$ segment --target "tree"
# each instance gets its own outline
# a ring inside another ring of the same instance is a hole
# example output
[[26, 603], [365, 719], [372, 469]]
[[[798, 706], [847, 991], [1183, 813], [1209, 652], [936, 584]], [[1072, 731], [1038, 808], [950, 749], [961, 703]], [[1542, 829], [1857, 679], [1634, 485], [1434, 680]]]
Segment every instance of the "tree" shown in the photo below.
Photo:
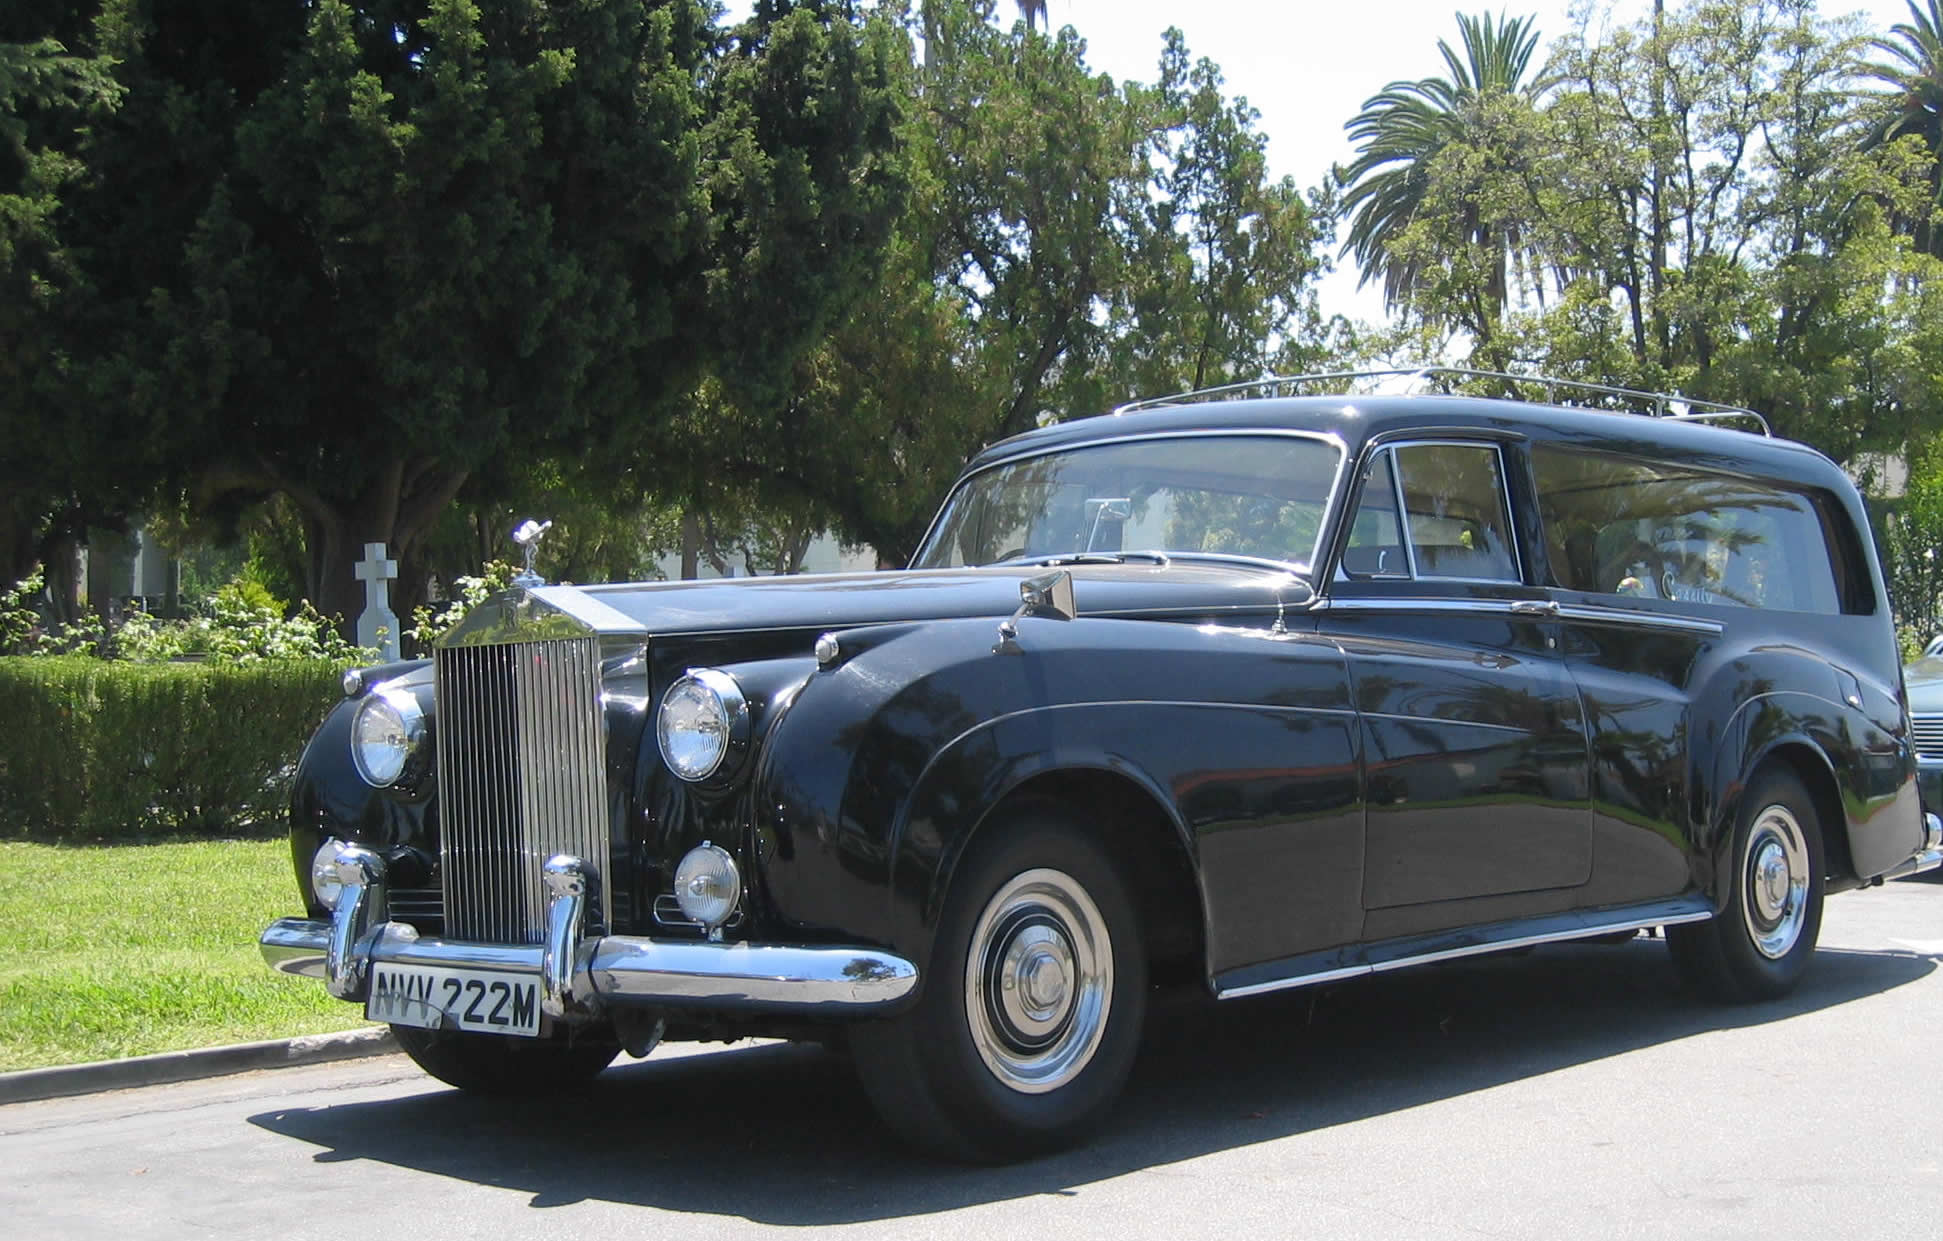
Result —
[[717, 373], [758, 411], [785, 386], [796, 357], [871, 280], [876, 252], [901, 202], [887, 25], [854, 23], [837, 0], [770, 0], [738, 30], [718, 31], [703, 0], [593, 0], [567, 7], [530, 0], [323, 0], [312, 6], [110, 0], [103, 49], [122, 62], [129, 103], [89, 148], [90, 192], [70, 213], [75, 231], [90, 238], [89, 294], [68, 309], [92, 416], [126, 426], [129, 446], [204, 511], [236, 512], [272, 493], [288, 497], [304, 521], [311, 597], [324, 611], [352, 615], [359, 599], [350, 568], [359, 543], [382, 540], [408, 562], [443, 511], [482, 478], [500, 487], [540, 462], [587, 462], [579, 477], [623, 495], [687, 486], [687, 454], [670, 451], [679, 412], [701, 378]]
[[914, 198], [889, 247], [878, 289], [801, 366], [783, 415], [792, 431], [756, 442], [711, 433], [699, 412], [696, 439], [728, 478], [778, 500], [809, 499], [824, 507], [846, 539], [870, 544], [889, 562], [905, 563], [953, 475], [982, 446], [1060, 418], [1100, 412], [1144, 392], [1260, 373], [1277, 349], [1308, 329], [1317, 227], [1291, 182], [1270, 178], [1253, 110], [1223, 95], [1215, 66], [1191, 62], [1177, 32], [1169, 34], [1156, 87], [1120, 86], [1087, 68], [1078, 36], [996, 28], [988, 6], [938, 8], [929, 65], [912, 67], [925, 84], [907, 124]]
[[1864, 149], [1873, 149], [1903, 138], [1914, 138], [1930, 156], [1929, 197], [1922, 210], [1902, 222], [1920, 250], [1943, 259], [1943, 233], [1936, 230], [1936, 215], [1943, 210], [1943, 12], [1937, 0], [1927, 0], [1924, 8], [1908, 0], [1910, 21], [1893, 26], [1890, 36], [1870, 38], [1868, 47], [1888, 58], [1863, 65], [1863, 73], [1887, 87], [1874, 100], [1877, 116], [1864, 135]]
[[1120, 208], [1129, 253], [1125, 281], [1114, 297], [1113, 341], [1101, 373], [1117, 390], [1098, 394], [1102, 402], [1120, 395], [1154, 395], [1256, 378], [1273, 370], [1272, 360], [1296, 338], [1316, 331], [1313, 280], [1319, 272], [1317, 219], [1292, 180], [1268, 175], [1266, 136], [1256, 128], [1259, 116], [1246, 100], [1224, 97], [1220, 69], [1206, 58], [1192, 63], [1178, 29], [1167, 31], [1156, 88], [1129, 90], [1134, 107], [1148, 111], [1147, 180], [1129, 185]]
[[49, 305], [72, 280], [71, 264], [56, 218], [64, 194], [82, 171], [75, 152], [89, 124], [114, 110], [120, 95], [105, 61], [70, 49], [64, 40], [85, 37], [86, 16], [76, 4], [35, 3], [0, 6], [0, 585], [17, 581], [50, 552], [52, 544], [89, 520], [102, 524], [119, 517], [127, 497], [111, 478], [91, 471], [86, 505], [75, 484], [89, 457], [85, 435], [46, 416], [58, 397], [45, 375], [62, 362], [46, 323]]
[[[1470, 304], [1455, 313], [1456, 323], [1483, 344], [1493, 335], [1508, 297], [1507, 265], [1524, 247], [1522, 221], [1495, 214], [1473, 196], [1446, 220], [1433, 217], [1430, 189], [1437, 175], [1473, 182], [1524, 162], [1517, 142], [1518, 124], [1542, 86], [1525, 75], [1540, 37], [1529, 19], [1458, 15], [1463, 57], [1441, 39], [1438, 44], [1448, 75], [1394, 82], [1369, 100], [1345, 128], [1358, 146], [1358, 157], [1336, 175], [1346, 188], [1340, 205], [1350, 221], [1340, 253], [1355, 256], [1364, 283], [1380, 277], [1387, 305], [1397, 309], [1424, 308], [1423, 292], [1436, 278], [1435, 267], [1441, 262], [1470, 260], [1482, 280], [1459, 279], [1475, 293]], [[1437, 226], [1431, 238], [1409, 236], [1434, 220]]]

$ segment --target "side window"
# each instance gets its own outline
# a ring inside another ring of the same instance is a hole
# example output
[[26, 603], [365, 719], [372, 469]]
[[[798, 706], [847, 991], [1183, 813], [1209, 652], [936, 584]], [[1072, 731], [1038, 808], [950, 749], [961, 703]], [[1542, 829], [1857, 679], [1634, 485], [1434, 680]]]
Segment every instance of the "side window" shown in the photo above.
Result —
[[1384, 450], [1376, 454], [1365, 481], [1343, 558], [1343, 571], [1355, 577], [1407, 578], [1410, 574], [1396, 502], [1396, 493], [1390, 450]]
[[1533, 460], [1550, 558], [1557, 584], [1573, 590], [1687, 602], [1836, 614], [1843, 608], [1822, 519], [1812, 498], [1768, 483], [1678, 465], [1630, 459], [1540, 445], [1534, 448]]
[[1520, 579], [1512, 548], [1498, 449], [1488, 445], [1444, 443], [1406, 444], [1380, 451], [1373, 459], [1352, 523], [1343, 558], [1342, 570], [1351, 577], [1515, 581]]
[[1513, 582], [1520, 578], [1512, 548], [1499, 452], [1494, 446], [1437, 443], [1399, 446], [1395, 451], [1397, 476], [1405, 510], [1407, 531], [1416, 574], [1420, 577]]

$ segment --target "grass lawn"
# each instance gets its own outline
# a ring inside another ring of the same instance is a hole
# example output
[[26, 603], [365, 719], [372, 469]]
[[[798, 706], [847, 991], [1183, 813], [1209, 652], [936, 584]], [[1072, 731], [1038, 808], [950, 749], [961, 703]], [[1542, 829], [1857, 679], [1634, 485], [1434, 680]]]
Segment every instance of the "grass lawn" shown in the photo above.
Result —
[[364, 1025], [361, 1007], [330, 998], [320, 981], [276, 975], [263, 964], [256, 937], [274, 918], [301, 912], [285, 840], [200, 841], [148, 845], [68, 846], [0, 841], [0, 1072], [351, 1028]]

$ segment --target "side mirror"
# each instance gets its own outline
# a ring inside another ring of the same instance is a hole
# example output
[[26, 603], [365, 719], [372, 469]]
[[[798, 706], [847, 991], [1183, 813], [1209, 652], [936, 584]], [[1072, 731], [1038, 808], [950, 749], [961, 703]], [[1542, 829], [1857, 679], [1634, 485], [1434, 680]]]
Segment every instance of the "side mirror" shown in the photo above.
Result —
[[1019, 608], [998, 626], [999, 638], [993, 649], [994, 654], [1019, 654], [1017, 620], [1027, 616], [1066, 621], [1076, 619], [1077, 611], [1072, 575], [1067, 570], [1056, 570], [1048, 573], [1021, 581], [1019, 589], [1021, 602]]
[[1077, 613], [1072, 575], [1067, 570], [1058, 570], [1024, 580], [1020, 584], [1021, 607], [1014, 620], [1021, 615], [1031, 615], [1060, 620], [1076, 619]]

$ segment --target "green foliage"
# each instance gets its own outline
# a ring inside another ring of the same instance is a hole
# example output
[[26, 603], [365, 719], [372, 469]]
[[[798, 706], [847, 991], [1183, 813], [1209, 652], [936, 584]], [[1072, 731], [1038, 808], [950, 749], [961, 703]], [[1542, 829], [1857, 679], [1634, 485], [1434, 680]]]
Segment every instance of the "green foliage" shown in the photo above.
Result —
[[923, 6], [924, 63], [910, 63], [902, 141], [910, 157], [911, 202], [891, 239], [876, 288], [795, 371], [793, 392], [774, 410], [773, 433], [751, 436], [736, 392], [708, 387], [682, 428], [709, 478], [684, 500], [722, 527], [750, 508], [786, 515], [765, 563], [786, 563], [796, 513], [822, 509], [847, 539], [872, 545], [892, 563], [905, 562], [948, 483], [977, 448], [1058, 418], [1099, 412], [1152, 389], [1258, 375], [1292, 341], [1318, 331], [1312, 293], [1321, 228], [1292, 182], [1268, 176], [1264, 138], [1246, 101], [1227, 98], [1213, 64], [1192, 61], [1176, 32], [1163, 47], [1156, 87], [1122, 86], [1086, 66], [1083, 41], [1069, 28], [1053, 35], [995, 25], [991, 1], [935, 0]]
[[520, 568], [504, 561], [492, 561], [486, 564], [479, 575], [457, 577], [454, 581], [454, 595], [440, 607], [425, 605], [414, 610], [411, 626], [404, 633], [424, 650], [459, 623], [471, 609], [483, 602], [492, 594], [508, 588]]
[[192, 656], [235, 662], [263, 660], [322, 660], [342, 665], [376, 660], [376, 654], [343, 641], [333, 624], [305, 603], [292, 615], [259, 583], [242, 579], [218, 589], [199, 614], [180, 620], [164, 620], [139, 612], [128, 615], [114, 631], [114, 649], [122, 659], [149, 662]]
[[1922, 454], [1912, 461], [1905, 496], [1881, 521], [1881, 545], [1888, 588], [1895, 616], [1919, 650], [1932, 637], [1943, 632], [1943, 440], [1933, 440]]
[[160, 832], [279, 831], [288, 803], [292, 761], [340, 690], [340, 665], [320, 660], [141, 664], [73, 657], [0, 659], [0, 716], [10, 722], [0, 739], [0, 820], [11, 831], [59, 837], [116, 840]]
[[21, 655], [40, 653], [49, 641], [37, 605], [44, 588], [44, 580], [38, 568], [25, 578], [0, 593], [0, 656]]
[[417, 583], [419, 542], [478, 475], [473, 501], [496, 504], [548, 462], [573, 463], [577, 489], [626, 497], [685, 487], [693, 461], [668, 447], [670, 422], [702, 377], [715, 373], [764, 411], [802, 352], [874, 277], [876, 251], [901, 203], [889, 25], [855, 18], [851, 5], [777, 0], [731, 35], [706, 0], [595, 0], [566, 6], [527, 0], [327, 0], [308, 5], [237, 5], [229, 0], [107, 0], [92, 51], [114, 59], [123, 106], [76, 148], [86, 173], [60, 200], [78, 280], [47, 306], [41, 326], [64, 350], [51, 403], [21, 413], [23, 435], [54, 415], [82, 446], [200, 513], [231, 520], [275, 494], [289, 502], [302, 531], [301, 593], [327, 614], [354, 616], [362, 600], [350, 569], [363, 542], [384, 541]]
[[1369, 100], [1347, 126], [1359, 156], [1337, 174], [1345, 189], [1341, 206], [1350, 221], [1342, 253], [1356, 256], [1364, 283], [1380, 275], [1387, 303], [1467, 331], [1482, 342], [1494, 335], [1507, 298], [1506, 262], [1524, 255], [1522, 202], [1493, 192], [1499, 181], [1528, 173], [1532, 160], [1530, 122], [1538, 82], [1526, 75], [1540, 36], [1529, 19], [1458, 15], [1463, 55], [1442, 40], [1437, 44], [1448, 74], [1415, 81], [1395, 81]]

